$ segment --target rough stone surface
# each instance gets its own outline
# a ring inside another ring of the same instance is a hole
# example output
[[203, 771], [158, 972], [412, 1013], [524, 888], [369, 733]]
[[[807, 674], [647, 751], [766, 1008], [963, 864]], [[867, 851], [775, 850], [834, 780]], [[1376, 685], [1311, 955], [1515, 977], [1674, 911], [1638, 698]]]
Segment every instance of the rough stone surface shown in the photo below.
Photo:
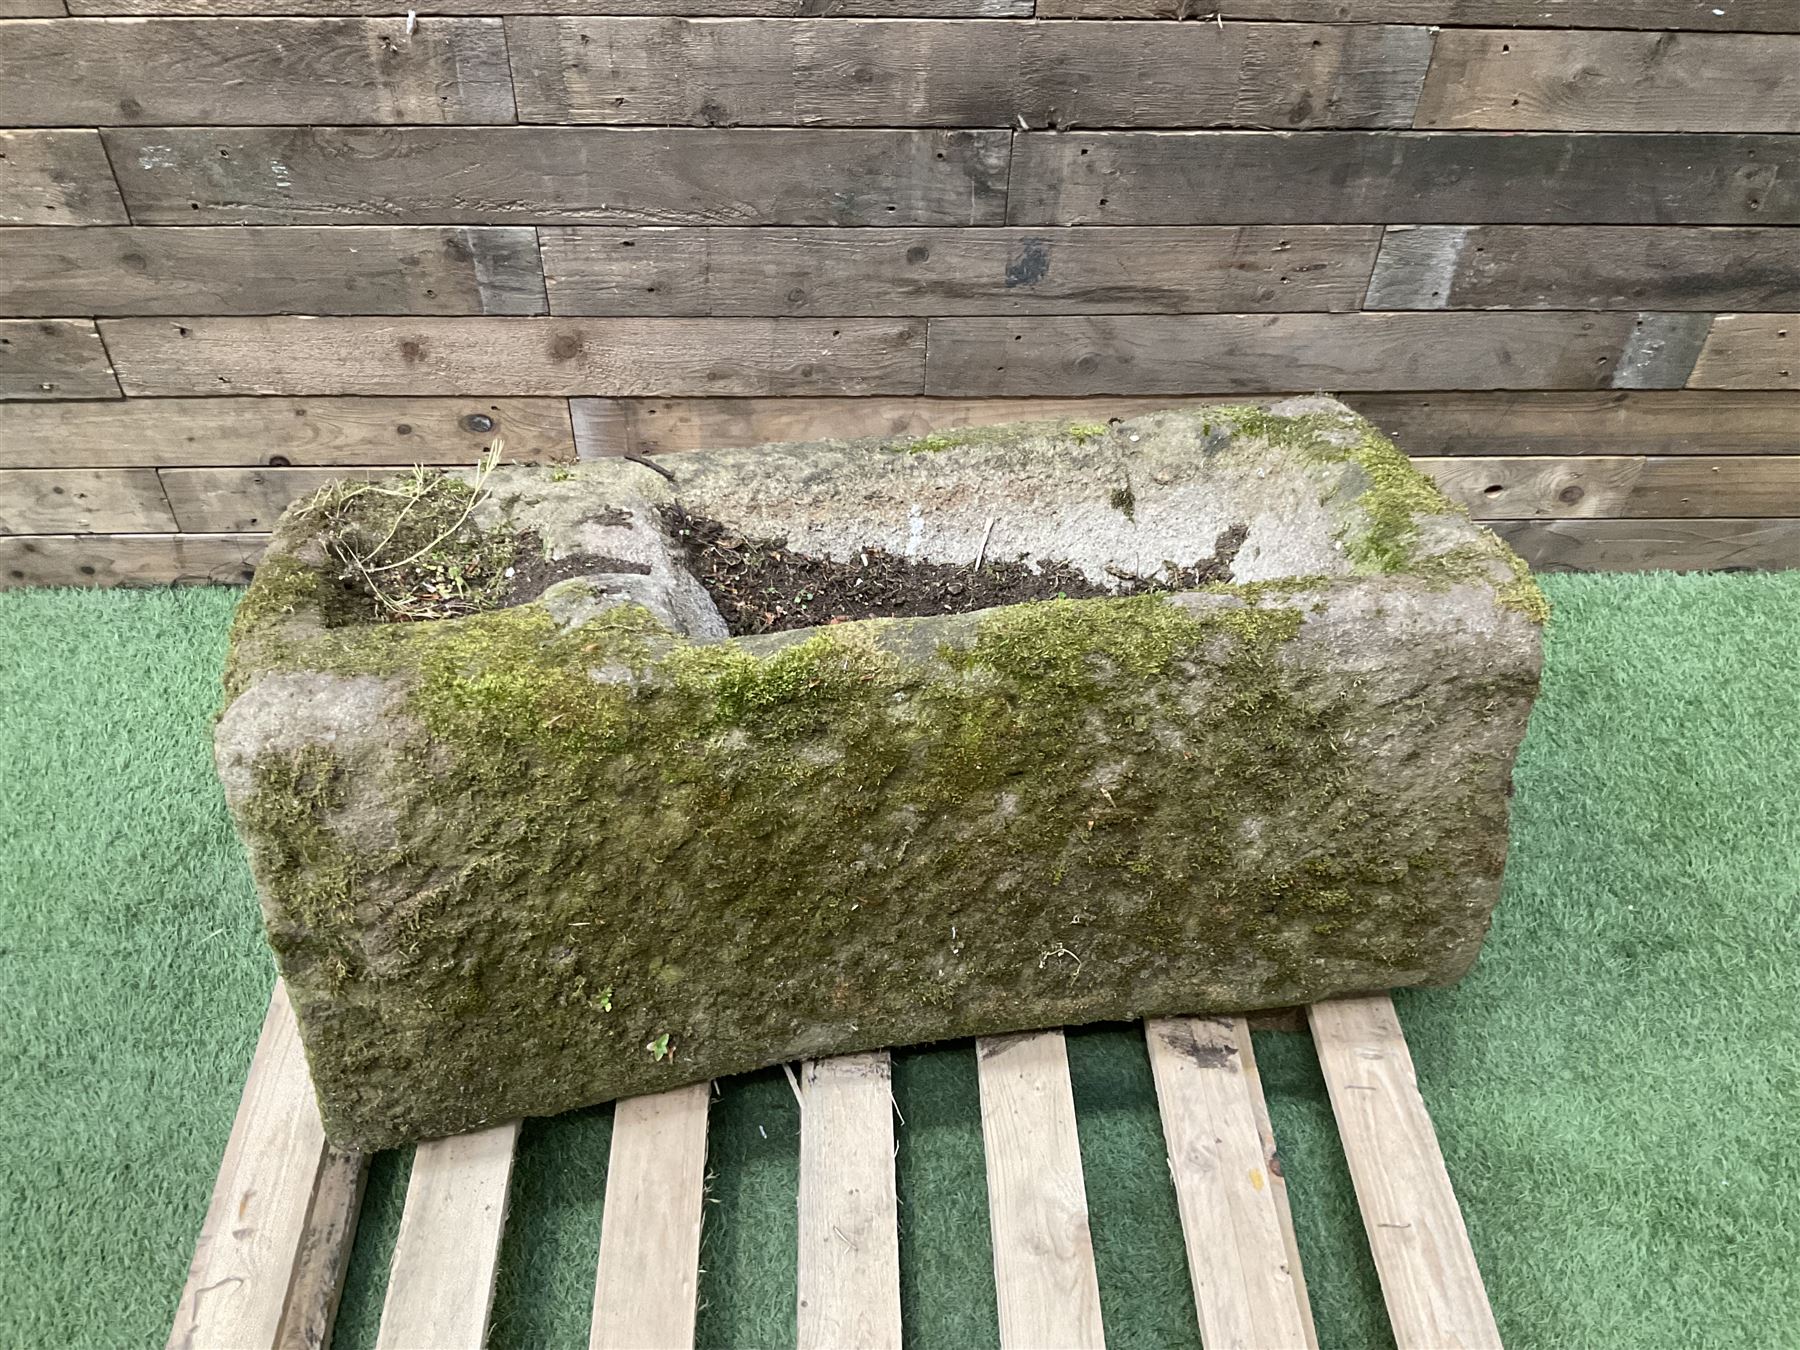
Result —
[[[1095, 1020], [1295, 1005], [1342, 993], [1456, 980], [1474, 960], [1499, 891], [1511, 767], [1537, 683], [1543, 600], [1516, 557], [1454, 509], [1365, 423], [1332, 401], [1290, 405], [1159, 414], [1118, 424], [1003, 427], [903, 442], [785, 446], [667, 458], [673, 482], [637, 462], [496, 472], [470, 518], [493, 537], [523, 531], [554, 561], [593, 554], [607, 563], [522, 604], [431, 623], [377, 623], [347, 609], [311, 503], [290, 510], [239, 614], [216, 745], [219, 770], [261, 888], [267, 927], [297, 1011], [330, 1136], [367, 1150], [815, 1055]], [[943, 618], [875, 620], [733, 639], [659, 522], [673, 502], [757, 536], [844, 561], [870, 545], [939, 563], [1023, 557], [1070, 562], [1096, 581], [1205, 560], [1223, 530], [1248, 527], [1228, 584], [1175, 594], [1035, 602]]]

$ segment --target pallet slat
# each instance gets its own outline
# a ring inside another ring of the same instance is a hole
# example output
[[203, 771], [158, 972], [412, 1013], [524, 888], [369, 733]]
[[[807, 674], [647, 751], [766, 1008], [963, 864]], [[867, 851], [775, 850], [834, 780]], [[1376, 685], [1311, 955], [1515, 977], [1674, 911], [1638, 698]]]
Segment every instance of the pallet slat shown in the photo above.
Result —
[[178, 526], [153, 469], [125, 469], [97, 472], [81, 469], [0, 469], [0, 535], [77, 532], [122, 533], [173, 531]]
[[1097, 1350], [1105, 1343], [1071, 1082], [1063, 1033], [1051, 1031], [985, 1038], [976, 1045], [1001, 1343], [1005, 1350]]
[[1707, 316], [1556, 313], [1407, 313], [1174, 315], [932, 319], [928, 331], [926, 393], [933, 395], [1186, 395], [1202, 389], [1261, 395], [1296, 385], [1353, 392], [1413, 389], [1679, 387], [1686, 379], [1706, 331]]
[[1775, 570], [1800, 568], [1800, 519], [1684, 519], [1495, 521], [1491, 525], [1535, 570], [1562, 572], [1670, 570], [1679, 571], [1742, 570]]
[[240, 585], [249, 582], [254, 564], [268, 544], [268, 534], [183, 535], [185, 534], [138, 534], [0, 535], [0, 589], [36, 586], [159, 586], [173, 583]]
[[352, 1256], [360, 1208], [367, 1177], [368, 1155], [340, 1150], [328, 1145], [287, 1294], [275, 1350], [319, 1350], [330, 1345], [332, 1328]]
[[604, 17], [528, 17], [506, 21], [523, 122], [709, 125], [906, 126], [1160, 126], [1409, 127], [1431, 50], [1431, 34], [1417, 27], [1240, 24], [1225, 28], [997, 21], [732, 19], [699, 21]]
[[[564, 14], [579, 15], [614, 12], [632, 15], [801, 17], [818, 15], [818, 0], [433, 0], [432, 13], [450, 15]], [[1033, 0], [833, 0], [830, 17], [1031, 17]], [[71, 12], [82, 15], [257, 15], [270, 9], [270, 0], [70, 0]], [[392, 16], [392, 0], [279, 0], [279, 7], [285, 14], [362, 15]]]
[[0, 319], [0, 400], [110, 399], [122, 396], [107, 354], [92, 319]]
[[1349, 311], [1359, 306], [1381, 232], [1371, 227], [1216, 227], [1077, 230], [977, 229], [807, 230], [545, 228], [541, 231], [552, 311], [558, 315], [834, 316], [1223, 311]]
[[576, 457], [568, 408], [563, 399], [351, 397], [347, 398], [179, 398], [98, 402], [52, 402], [6, 407], [0, 445], [0, 468], [269, 467], [387, 464], [472, 465], [498, 435], [508, 461], [542, 463], [571, 462]]
[[[1343, 21], [1437, 25], [1508, 25], [1552, 27], [1800, 32], [1800, 17], [1789, 0], [1626, 0], [1358, 0], [1327, 4], [1317, 0], [1207, 0], [1205, 13], [1229, 21]], [[1036, 12], [1040, 18], [1056, 17], [1193, 19], [1199, 15], [1192, 0], [1039, 0]]]
[[705, 1184], [707, 1121], [711, 1084], [703, 1082], [656, 1095], [621, 1100], [615, 1107], [590, 1338], [591, 1350], [675, 1350], [692, 1344], [695, 1324], [699, 1252]]
[[[438, 19], [412, 27], [392, 14], [383, 18], [243, 18], [197, 22], [183, 19], [57, 19], [9, 25], [0, 46], [0, 122], [41, 126], [148, 124], [512, 123], [515, 119], [504, 32], [499, 19]], [[79, 70], [79, 78], [45, 79], [44, 72]]]
[[1500, 134], [1402, 131], [1225, 132], [1213, 131], [1020, 132], [1014, 139], [1007, 224], [1166, 225], [1261, 223], [1776, 225], [1800, 223], [1800, 138], [1773, 134], [1553, 133]]
[[1242, 1017], [1154, 1019], [1146, 1023], [1146, 1034], [1182, 1224], [1202, 1339], [1209, 1350], [1227, 1347], [1301, 1346], [1313, 1343], [1310, 1318], [1304, 1315], [1289, 1217], [1277, 1203], [1256, 1099], [1261, 1085], [1243, 1061], [1250, 1033]]
[[208, 319], [104, 319], [100, 322], [121, 379], [133, 396], [230, 395], [551, 395], [833, 392], [840, 394], [918, 392], [923, 380], [925, 322], [905, 319], [634, 319], [630, 320], [269, 317]]
[[1422, 128], [1520, 130], [1738, 132], [1800, 132], [1800, 88], [1793, 76], [1800, 63], [1800, 38], [1766, 34], [1560, 31], [1552, 29], [1494, 30], [1459, 28], [1440, 32], [1418, 109], [1416, 125]]
[[505, 1221], [511, 1172], [520, 1125], [515, 1121], [475, 1133], [421, 1143], [417, 1148], [393, 1254], [376, 1350], [481, 1350], [485, 1342]]
[[1284, 1171], [1258, 1069], [1253, 1043], [1255, 1030], [1277, 1030], [1294, 1033], [1305, 1032], [1305, 1010], [1296, 1008], [1249, 1015], [1238, 1036], [1242, 1065], [1262, 1147], [1269, 1187], [1275, 1204], [1289, 1272], [1305, 1336], [1306, 1350], [1320, 1350], [1298, 1243]]
[[1800, 461], [1791, 456], [1713, 456], [1627, 457], [1590, 455], [1566, 458], [1544, 457], [1502, 458], [1467, 457], [1414, 459], [1417, 466], [1432, 476], [1451, 499], [1466, 505], [1477, 519], [1751, 516], [1800, 517]]
[[1002, 224], [1009, 143], [1007, 131], [566, 127], [410, 127], [110, 128], [102, 131], [134, 222], [149, 225], [260, 224], [672, 224], [876, 226]]
[[535, 234], [524, 227], [219, 227], [40, 228], [8, 231], [0, 314], [164, 315], [262, 315], [302, 309], [311, 314], [393, 315], [418, 314], [527, 315], [547, 312]]
[[898, 1350], [902, 1343], [891, 1058], [885, 1051], [807, 1062], [800, 1068], [801, 1104], [798, 1264], [798, 1345], [801, 1350], [834, 1350], [851, 1345], [863, 1350]]
[[1750, 390], [1800, 390], [1800, 313], [1730, 314], [1716, 317], [1688, 384], [1695, 389]]
[[276, 1345], [289, 1290], [328, 1151], [295, 1020], [283, 984], [277, 980], [168, 1342], [169, 1350], [255, 1350]]
[[0, 226], [64, 226], [123, 224], [129, 220], [98, 132], [93, 130], [0, 130]]
[[1390, 998], [1383, 996], [1326, 1001], [1308, 1009], [1312, 1032], [1399, 1350], [1500, 1350], [1500, 1338], [1429, 1116], [1418, 1091], [1411, 1058]]

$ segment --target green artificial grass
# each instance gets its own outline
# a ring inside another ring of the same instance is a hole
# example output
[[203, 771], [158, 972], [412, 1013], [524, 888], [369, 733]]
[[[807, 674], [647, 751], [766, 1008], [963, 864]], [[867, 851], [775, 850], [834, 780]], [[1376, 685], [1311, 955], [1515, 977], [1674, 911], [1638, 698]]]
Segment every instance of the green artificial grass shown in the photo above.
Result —
[[[1504, 1337], [1516, 1347], [1764, 1347], [1800, 1339], [1800, 814], [1800, 573], [1766, 576], [1555, 577], [1545, 685], [1520, 763], [1506, 895], [1478, 970], [1460, 986], [1396, 998]], [[233, 1115], [272, 977], [241, 852], [228, 827], [208, 757], [209, 725], [234, 591], [12, 592], [0, 599], [0, 1346], [158, 1345], [165, 1334]], [[1069, 1036], [1108, 1342], [1118, 1348], [1199, 1346], [1147, 1062], [1135, 1029], [1103, 1026]], [[959, 1044], [896, 1059], [904, 1314], [913, 1346], [997, 1346], [973, 1053]], [[698, 1340], [708, 1347], [792, 1344], [798, 1119], [785, 1079], [772, 1072], [724, 1082], [714, 1104]], [[584, 1345], [612, 1119], [606, 1107], [526, 1124], [520, 1147], [490, 1343], [529, 1348]], [[1316, 1063], [1305, 1038], [1270, 1032], [1256, 1038], [1323, 1343], [1352, 1350], [1389, 1344], [1377, 1288]], [[405, 1151], [375, 1160], [338, 1334], [345, 1350], [372, 1345], [410, 1160]]]

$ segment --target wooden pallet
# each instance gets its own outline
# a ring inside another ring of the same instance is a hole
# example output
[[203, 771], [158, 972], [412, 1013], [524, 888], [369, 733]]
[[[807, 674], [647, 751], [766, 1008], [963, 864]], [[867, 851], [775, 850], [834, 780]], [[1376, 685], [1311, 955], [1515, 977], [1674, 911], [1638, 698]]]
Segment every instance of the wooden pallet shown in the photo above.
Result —
[[[168, 1344], [181, 1350], [322, 1347], [328, 1343], [361, 1198], [364, 1158], [333, 1150], [324, 1137], [285, 989], [276, 987]], [[1285, 1189], [1247, 1027], [1242, 1017], [1153, 1019], [1145, 1027], [1204, 1346], [1318, 1349]], [[1399, 1350], [1499, 1346], [1495, 1323], [1391, 1001], [1385, 995], [1317, 1004], [1307, 1012]], [[977, 1047], [1001, 1344], [1011, 1350], [1105, 1345], [1068, 1063], [1061, 1031], [984, 1038]], [[890, 1057], [882, 1051], [802, 1064], [792, 1080], [801, 1105], [797, 1341], [802, 1350], [900, 1347], [901, 1324]], [[708, 1084], [618, 1103], [613, 1130], [590, 1338], [596, 1350], [692, 1345], [706, 1164]], [[486, 1336], [518, 1123], [418, 1147], [397, 1238], [377, 1344], [385, 1350], [478, 1350]]]

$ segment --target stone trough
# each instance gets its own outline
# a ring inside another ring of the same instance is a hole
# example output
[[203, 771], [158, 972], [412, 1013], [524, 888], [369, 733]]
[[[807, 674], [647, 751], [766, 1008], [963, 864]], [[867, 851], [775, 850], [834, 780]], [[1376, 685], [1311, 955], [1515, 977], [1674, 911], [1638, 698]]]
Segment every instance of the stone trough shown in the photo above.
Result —
[[[369, 1150], [812, 1056], [1100, 1020], [1295, 1005], [1346, 993], [1456, 980], [1474, 962], [1499, 891], [1512, 764], [1538, 680], [1543, 599], [1516, 556], [1450, 504], [1363, 420], [1319, 398], [1275, 407], [1176, 411], [1108, 425], [1043, 424], [886, 442], [812, 444], [492, 472], [484, 478], [335, 486], [288, 511], [238, 615], [215, 751], [334, 1142]], [[927, 563], [937, 609], [1003, 573], [1066, 595], [961, 613], [845, 620], [806, 588], [739, 587], [733, 627], [791, 626], [731, 637], [715, 583], [744, 557], [805, 568], [832, 597], [858, 594], [862, 578]], [[723, 541], [709, 573], [692, 556], [701, 536]]]

